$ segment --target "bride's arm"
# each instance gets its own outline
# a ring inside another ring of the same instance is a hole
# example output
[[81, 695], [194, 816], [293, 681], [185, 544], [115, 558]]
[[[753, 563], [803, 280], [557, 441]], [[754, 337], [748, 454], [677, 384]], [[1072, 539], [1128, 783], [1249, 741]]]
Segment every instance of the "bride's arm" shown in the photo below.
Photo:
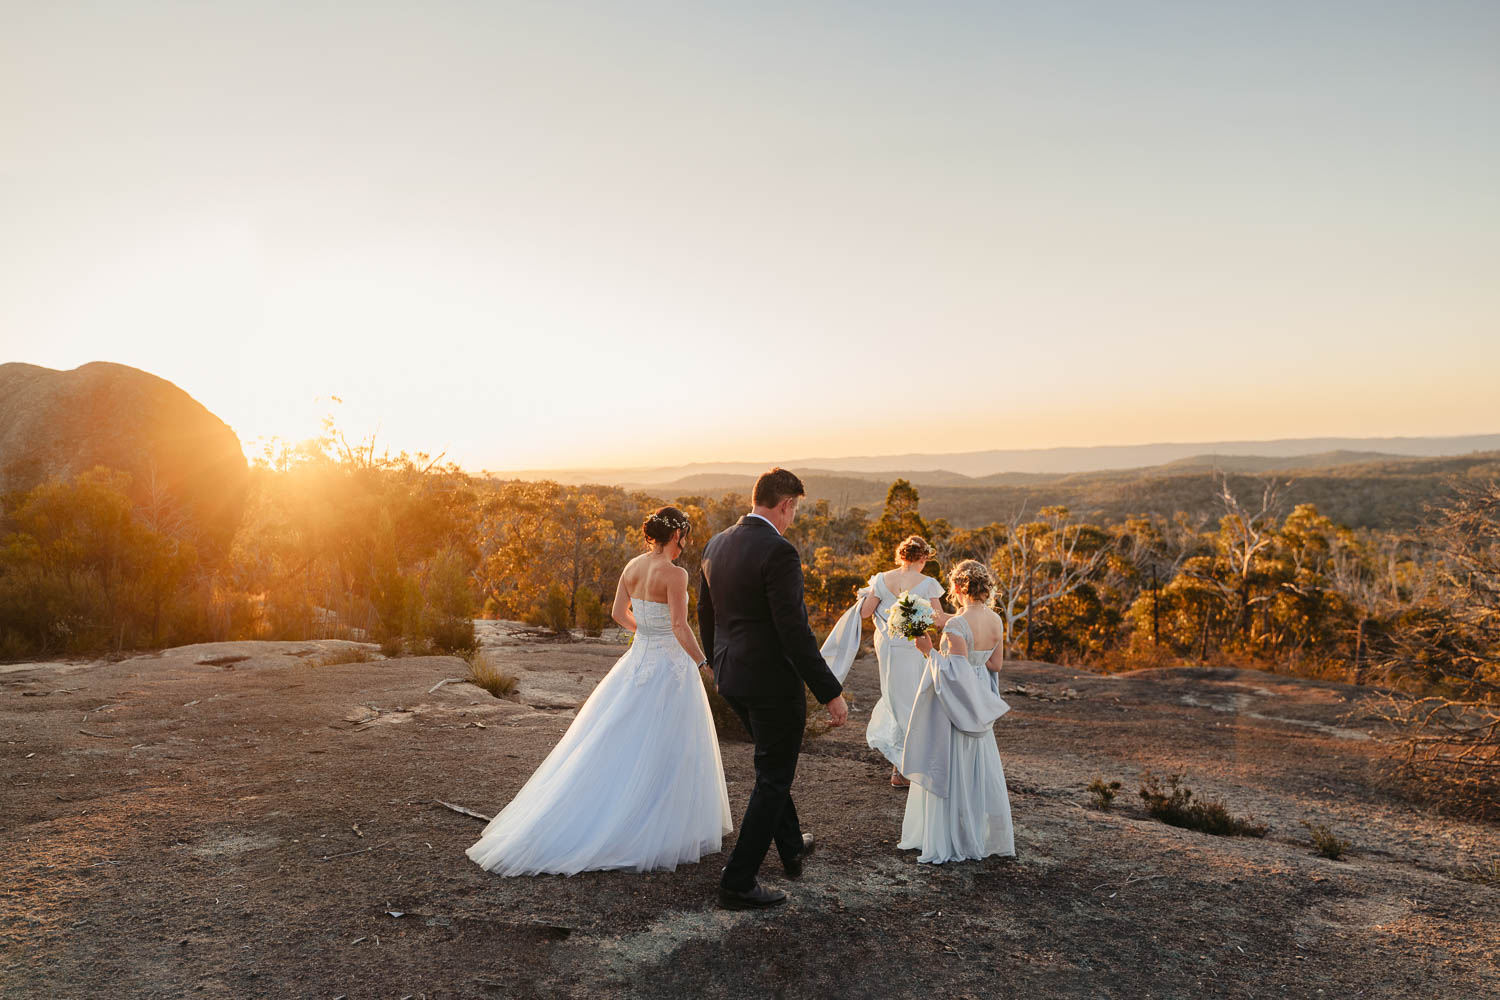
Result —
[[680, 569], [680, 575], [673, 574], [668, 585], [668, 604], [673, 633], [682, 647], [693, 659], [695, 664], [702, 664], [705, 658], [702, 650], [688, 622], [687, 615], [687, 585], [688, 575], [686, 569]]
[[623, 628], [632, 634], [636, 632], [637, 627], [630, 604], [630, 596], [624, 585], [623, 574], [616, 588], [617, 589], [611, 613], [613, 619]]

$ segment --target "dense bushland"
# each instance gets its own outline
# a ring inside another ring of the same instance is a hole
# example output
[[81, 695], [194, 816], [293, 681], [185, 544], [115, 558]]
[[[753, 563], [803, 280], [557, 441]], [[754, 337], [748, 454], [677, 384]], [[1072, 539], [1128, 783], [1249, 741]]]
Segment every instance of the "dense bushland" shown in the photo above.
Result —
[[[1389, 716], [1411, 734], [1405, 766], [1425, 781], [1446, 780], [1470, 802], [1495, 801], [1500, 684], [1500, 484], [1452, 479], [1418, 531], [1350, 529], [1306, 503], [1290, 505], [1285, 481], [1218, 478], [1212, 488], [1215, 515], [1140, 515], [1095, 524], [1058, 505], [1012, 511], [963, 528], [922, 514], [920, 491], [904, 479], [891, 483], [879, 508], [836, 507], [827, 500], [808, 501], [787, 534], [803, 554], [809, 611], [816, 629], [828, 628], [872, 572], [890, 567], [895, 544], [908, 534], [924, 535], [937, 552], [927, 571], [941, 579], [947, 566], [967, 557], [983, 560], [996, 571], [998, 608], [1009, 626], [1007, 654], [1109, 670], [1224, 663], [1382, 687]], [[480, 479], [421, 455], [376, 456], [371, 443], [350, 447], [331, 427], [321, 440], [270, 450], [255, 466], [247, 513], [228, 554], [210, 560], [168, 498], [144, 508], [132, 504], [123, 474], [101, 468], [0, 500], [0, 656], [70, 655], [238, 638], [352, 638], [381, 643], [387, 651], [472, 651], [475, 614], [597, 634], [605, 627], [619, 572], [641, 548], [639, 523], [666, 498], [610, 487]], [[683, 564], [695, 578], [702, 543], [748, 510], [747, 498], [731, 493], [670, 498], [696, 525]]]

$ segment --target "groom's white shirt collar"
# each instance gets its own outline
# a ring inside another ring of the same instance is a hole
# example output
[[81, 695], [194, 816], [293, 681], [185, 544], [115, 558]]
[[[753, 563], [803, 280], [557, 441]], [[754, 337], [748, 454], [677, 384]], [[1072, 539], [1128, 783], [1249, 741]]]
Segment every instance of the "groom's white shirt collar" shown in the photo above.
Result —
[[[771, 525], [773, 529], [777, 527], [762, 515], [750, 511], [745, 517], [757, 518]], [[779, 535], [780, 533], [780, 529], [776, 529]]]

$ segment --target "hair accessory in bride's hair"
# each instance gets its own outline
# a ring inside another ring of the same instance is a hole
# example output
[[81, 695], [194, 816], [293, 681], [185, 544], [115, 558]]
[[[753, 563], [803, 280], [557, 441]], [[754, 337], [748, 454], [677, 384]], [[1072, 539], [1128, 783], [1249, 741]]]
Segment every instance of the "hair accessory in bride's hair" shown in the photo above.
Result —
[[691, 532], [692, 524], [683, 512], [673, 507], [664, 507], [647, 516], [642, 526], [643, 532], [647, 538], [663, 543], [669, 540], [674, 532], [680, 531], [685, 539]]
[[680, 530], [685, 531], [690, 530], [690, 521], [685, 517], [674, 517], [669, 514], [654, 513], [647, 519], [654, 523], [663, 525], [670, 530]]

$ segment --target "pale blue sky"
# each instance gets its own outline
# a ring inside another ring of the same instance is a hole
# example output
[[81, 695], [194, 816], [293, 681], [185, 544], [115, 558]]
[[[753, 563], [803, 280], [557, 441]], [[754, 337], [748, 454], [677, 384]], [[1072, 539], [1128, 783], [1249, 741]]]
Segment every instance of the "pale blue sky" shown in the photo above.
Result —
[[5, 4], [0, 50], [0, 358], [64, 367], [102, 358], [140, 366], [178, 382], [247, 437], [308, 434], [332, 393], [355, 431], [379, 423], [392, 446], [447, 451], [475, 469], [1295, 436], [1469, 433], [1500, 431], [1500, 185], [1500, 5], [1489, 3], [614, 4], [170, 4]]

